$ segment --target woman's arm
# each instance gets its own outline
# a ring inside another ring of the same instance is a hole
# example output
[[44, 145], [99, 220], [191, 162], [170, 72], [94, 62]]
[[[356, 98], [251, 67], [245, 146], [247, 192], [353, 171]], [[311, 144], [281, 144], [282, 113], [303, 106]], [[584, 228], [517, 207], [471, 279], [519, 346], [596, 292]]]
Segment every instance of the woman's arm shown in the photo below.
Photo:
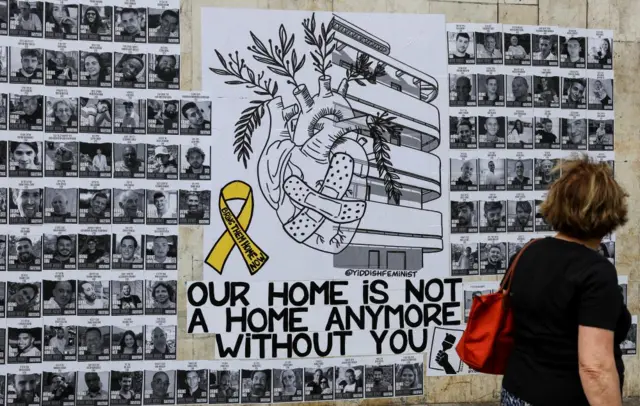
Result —
[[614, 351], [615, 340], [614, 336], [623, 306], [623, 297], [620, 293], [617, 274], [614, 266], [605, 260], [600, 260], [585, 270], [576, 281], [579, 288], [578, 321], [578, 356], [579, 372], [584, 392], [592, 406], [606, 405], [617, 406], [622, 404], [621, 398], [620, 379], [616, 366]]
[[622, 404], [619, 378], [614, 358], [614, 332], [609, 330], [579, 325], [578, 344], [579, 373], [585, 394], [591, 406], [618, 406]]

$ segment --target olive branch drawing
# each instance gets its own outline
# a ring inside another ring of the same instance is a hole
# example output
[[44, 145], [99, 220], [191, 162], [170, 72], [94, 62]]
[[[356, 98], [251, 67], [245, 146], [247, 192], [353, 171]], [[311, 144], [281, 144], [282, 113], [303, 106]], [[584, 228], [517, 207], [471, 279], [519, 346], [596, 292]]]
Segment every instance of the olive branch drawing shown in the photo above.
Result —
[[361, 86], [365, 86], [367, 82], [371, 84], [375, 84], [377, 79], [386, 75], [385, 64], [379, 61], [373, 70], [371, 70], [371, 66], [372, 62], [367, 54], [363, 53], [358, 53], [355, 63], [349, 70], [347, 68], [346, 77], [349, 82], [354, 81]]
[[223, 76], [232, 76], [237, 79], [225, 81], [226, 84], [233, 85], [243, 85], [259, 96], [270, 96], [270, 98], [250, 101], [251, 106], [242, 111], [241, 116], [235, 124], [234, 137], [234, 152], [237, 156], [238, 161], [242, 160], [245, 170], [248, 165], [248, 161], [253, 150], [251, 146], [253, 132], [260, 126], [265, 112], [265, 105], [277, 95], [278, 89], [278, 83], [269, 79], [264, 79], [264, 70], [257, 75], [254, 71], [246, 65], [244, 59], [240, 59], [237, 50], [234, 54], [229, 54], [229, 61], [227, 62], [220, 52], [215, 50], [217, 56], [223, 68], [224, 69], [208, 68], [214, 73]]
[[336, 47], [334, 41], [335, 33], [331, 27], [328, 30], [323, 22], [321, 25], [320, 34], [316, 35], [316, 28], [315, 13], [313, 13], [311, 19], [305, 19], [302, 24], [305, 32], [305, 42], [310, 45], [316, 47], [316, 50], [312, 51], [310, 54], [314, 61], [315, 71], [321, 74], [323, 78], [327, 76], [327, 70], [333, 65], [330, 58]]
[[383, 179], [387, 196], [398, 204], [402, 193], [402, 185], [398, 182], [399, 178], [393, 165], [390, 159], [388, 142], [384, 135], [386, 132], [391, 137], [399, 136], [402, 131], [402, 127], [394, 123], [396, 117], [388, 115], [388, 111], [367, 118], [367, 124], [370, 136], [373, 138], [373, 148], [377, 169], [380, 176]]
[[[224, 82], [229, 85], [243, 85], [261, 98], [249, 101], [250, 106], [243, 110], [235, 125], [234, 136], [234, 152], [246, 169], [253, 150], [251, 146], [253, 133], [262, 123], [266, 104], [275, 98], [278, 93], [278, 83], [269, 79], [265, 79], [265, 71], [258, 73], [245, 64], [245, 60], [240, 58], [238, 52], [228, 54], [228, 62], [219, 51], [215, 51], [223, 69], [209, 68], [213, 73], [222, 76], [230, 76], [234, 78]], [[254, 44], [246, 47], [252, 54], [253, 59], [266, 65], [267, 69], [277, 75], [287, 78], [286, 83], [298, 87], [296, 75], [303, 67], [306, 61], [306, 54], [299, 59], [295, 49], [295, 34], [289, 36], [283, 24], [279, 28], [278, 37], [279, 43], [275, 45], [270, 38], [267, 42], [268, 46], [252, 32], [249, 33]], [[386, 194], [398, 204], [401, 196], [402, 185], [398, 182], [399, 178], [391, 161], [388, 142], [384, 135], [399, 136], [403, 128], [393, 122], [396, 118], [385, 112], [366, 116], [369, 134], [373, 140], [373, 148], [377, 170], [384, 182]], [[333, 66], [331, 57], [336, 48], [335, 33], [331, 25], [321, 24], [319, 34], [314, 12], [310, 19], [304, 19], [302, 23], [305, 35], [305, 43], [316, 48], [309, 53], [313, 60], [314, 70], [325, 78], [329, 69]], [[354, 65], [347, 69], [346, 74], [347, 83], [353, 81], [359, 85], [376, 84], [377, 79], [386, 75], [385, 64], [379, 61], [372, 70], [372, 62], [368, 54], [359, 52]]]
[[253, 58], [258, 61], [264, 63], [271, 72], [283, 76], [288, 77], [287, 83], [297, 87], [298, 85], [295, 79], [295, 74], [303, 67], [306, 57], [304, 54], [299, 61], [296, 52], [293, 48], [295, 37], [293, 33], [289, 39], [285, 27], [281, 23], [279, 31], [280, 46], [276, 45], [274, 46], [271, 39], [268, 40], [269, 47], [267, 48], [251, 31], [250, 34], [255, 44], [248, 47], [248, 50], [254, 53]]

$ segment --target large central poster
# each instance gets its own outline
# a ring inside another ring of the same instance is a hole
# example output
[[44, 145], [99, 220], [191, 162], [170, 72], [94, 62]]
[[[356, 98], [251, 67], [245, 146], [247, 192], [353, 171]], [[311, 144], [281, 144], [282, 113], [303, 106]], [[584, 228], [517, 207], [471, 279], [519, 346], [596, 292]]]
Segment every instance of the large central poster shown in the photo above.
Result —
[[211, 226], [205, 228], [205, 280], [189, 286], [189, 332], [216, 332], [216, 355], [223, 359], [282, 359], [423, 353], [431, 343], [432, 325], [461, 325], [461, 280], [449, 276], [449, 251], [444, 223], [449, 217], [448, 177], [448, 120], [440, 116], [447, 108], [446, 23], [442, 15], [394, 15], [205, 9], [203, 19], [212, 46], [203, 46], [203, 88], [212, 95], [212, 210]]

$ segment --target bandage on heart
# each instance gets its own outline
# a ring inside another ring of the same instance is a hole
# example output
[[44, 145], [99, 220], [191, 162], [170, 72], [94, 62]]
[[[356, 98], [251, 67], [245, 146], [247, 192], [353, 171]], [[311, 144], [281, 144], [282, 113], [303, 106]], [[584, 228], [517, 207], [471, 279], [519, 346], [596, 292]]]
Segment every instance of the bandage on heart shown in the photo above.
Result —
[[349, 155], [342, 153], [336, 153], [332, 159], [319, 192], [315, 191], [298, 176], [291, 176], [285, 181], [284, 188], [285, 193], [295, 202], [304, 208], [301, 212], [284, 224], [285, 231], [295, 240], [301, 244], [317, 231], [326, 219], [339, 224], [343, 224], [360, 220], [364, 215], [366, 208], [366, 201], [343, 200], [353, 177], [354, 169], [354, 161]]

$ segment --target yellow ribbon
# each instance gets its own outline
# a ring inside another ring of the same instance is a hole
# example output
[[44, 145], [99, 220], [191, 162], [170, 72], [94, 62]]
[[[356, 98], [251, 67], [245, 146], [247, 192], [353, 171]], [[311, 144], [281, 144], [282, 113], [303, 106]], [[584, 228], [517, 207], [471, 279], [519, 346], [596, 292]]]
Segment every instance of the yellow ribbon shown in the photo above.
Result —
[[[252, 219], [254, 204], [253, 194], [251, 186], [241, 181], [232, 181], [222, 188], [219, 198], [219, 213], [227, 230], [219, 238], [207, 256], [205, 263], [221, 274], [228, 258], [235, 245], [238, 248], [249, 271], [254, 274], [262, 268], [269, 258], [253, 240], [248, 236], [247, 231]], [[244, 200], [244, 203], [237, 217], [226, 204], [231, 200]]]

